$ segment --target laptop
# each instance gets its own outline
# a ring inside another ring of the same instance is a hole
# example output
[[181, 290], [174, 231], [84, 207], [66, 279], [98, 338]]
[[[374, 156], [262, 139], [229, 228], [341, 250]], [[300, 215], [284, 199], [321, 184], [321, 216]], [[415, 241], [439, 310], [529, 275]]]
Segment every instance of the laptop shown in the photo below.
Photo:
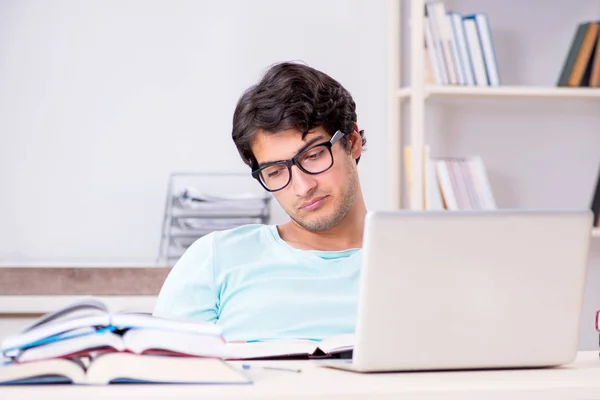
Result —
[[323, 364], [331, 367], [361, 372], [516, 368], [556, 366], [574, 361], [577, 353], [580, 321], [593, 216], [589, 210], [564, 210], [424, 211], [397, 210], [369, 212], [366, 217], [354, 352], [351, 360], [340, 360]]

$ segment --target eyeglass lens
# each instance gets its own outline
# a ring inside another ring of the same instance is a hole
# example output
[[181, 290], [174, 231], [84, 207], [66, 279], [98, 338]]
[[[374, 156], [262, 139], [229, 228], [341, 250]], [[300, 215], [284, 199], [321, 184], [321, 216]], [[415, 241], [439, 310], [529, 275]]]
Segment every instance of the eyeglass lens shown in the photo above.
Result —
[[[315, 174], [323, 172], [332, 166], [332, 156], [327, 146], [321, 145], [310, 149], [301, 155], [298, 160], [298, 164], [307, 172]], [[271, 190], [277, 190], [286, 186], [290, 179], [290, 168], [286, 165], [282, 163], [269, 166], [261, 170], [260, 174], [260, 178], [264, 185]]]

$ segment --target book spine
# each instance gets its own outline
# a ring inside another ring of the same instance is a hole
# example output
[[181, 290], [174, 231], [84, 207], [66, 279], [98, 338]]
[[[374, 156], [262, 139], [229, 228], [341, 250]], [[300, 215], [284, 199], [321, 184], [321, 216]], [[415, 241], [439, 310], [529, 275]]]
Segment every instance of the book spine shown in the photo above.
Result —
[[597, 228], [600, 224], [600, 170], [597, 176], [595, 189], [590, 209], [593, 213], [593, 226]]
[[449, 16], [452, 22], [452, 26], [454, 31], [454, 36], [456, 39], [456, 43], [461, 66], [463, 70], [463, 74], [466, 86], [474, 86], [475, 82], [472, 64], [465, 33], [462, 15], [456, 12], [450, 12]]
[[490, 28], [489, 20], [487, 14], [480, 13], [475, 15], [475, 19], [481, 44], [482, 52], [487, 72], [488, 82], [490, 86], [500, 86], [500, 80], [497, 65], [497, 61]]
[[450, 172], [445, 160], [436, 160], [435, 163], [436, 174], [439, 180], [439, 183], [441, 188], [442, 196], [446, 209], [453, 211], [454, 210], [459, 210], [458, 202], [455, 194], [453, 188], [452, 181], [450, 176]]
[[457, 31], [454, 26], [454, 21], [452, 16], [448, 12], [446, 15], [446, 21], [450, 31], [451, 37], [452, 56], [454, 65], [455, 65], [457, 76], [457, 80], [459, 85], [465, 85], [468, 83], [466, 82], [465, 69], [458, 45], [458, 36]]
[[570, 77], [577, 58], [578, 53], [581, 46], [590, 23], [583, 23], [578, 25], [577, 29], [573, 38], [566, 58], [558, 81], [556, 86], [568, 86]]
[[476, 24], [473, 16], [466, 16], [463, 18], [465, 33], [467, 38], [467, 42], [474, 72], [475, 82], [476, 86], [488, 86], [488, 82], [486, 68]]
[[449, 75], [448, 68], [444, 55], [442, 44], [441, 34], [439, 30], [439, 23], [437, 22], [435, 12], [432, 3], [425, 3], [428, 24], [430, 28], [431, 32], [431, 36], [434, 44], [435, 44], [434, 48], [436, 53], [436, 57], [439, 62], [441, 75], [443, 84], [451, 83]]
[[431, 68], [433, 71], [435, 82], [437, 84], [445, 84], [444, 77], [442, 70], [442, 65], [438, 57], [435, 42], [432, 35], [431, 28], [431, 23], [430, 18], [426, 15], [424, 23], [425, 37], [426, 47], [430, 62]]
[[595, 45], [597, 40], [599, 27], [599, 23], [589, 23], [579, 50], [576, 57], [568, 80], [567, 85], [571, 87], [577, 87], [582, 85], [584, 76], [586, 72]]
[[600, 87], [600, 32], [599, 37], [596, 43], [595, 52], [594, 51], [593, 61], [589, 61], [592, 64], [590, 74], [589, 87]]
[[437, 1], [430, 4], [437, 28], [440, 40], [442, 55], [444, 58], [448, 73], [449, 83], [452, 84], [457, 84], [459, 83], [457, 71], [457, 67], [454, 61], [452, 51], [452, 32], [446, 14], [444, 3], [441, 1]]

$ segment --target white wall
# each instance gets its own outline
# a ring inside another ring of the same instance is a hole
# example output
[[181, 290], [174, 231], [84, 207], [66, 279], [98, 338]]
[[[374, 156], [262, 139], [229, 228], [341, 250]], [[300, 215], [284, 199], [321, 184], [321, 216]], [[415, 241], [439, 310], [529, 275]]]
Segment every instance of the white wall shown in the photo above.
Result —
[[[0, 263], [117, 264], [152, 263], [157, 254], [168, 173], [173, 171], [248, 172], [230, 139], [232, 114], [237, 100], [245, 88], [256, 82], [269, 64], [285, 60], [301, 60], [335, 77], [353, 94], [358, 106], [359, 125], [366, 130], [370, 148], [361, 160], [360, 170], [367, 204], [372, 208], [384, 207], [385, 196], [386, 68], [386, 3], [364, 0], [254, 1], [179, 1], [139, 0], [84, 2], [76, 0], [6, 0], [0, 3], [0, 200]], [[284, 221], [284, 213], [276, 209], [274, 222]]]

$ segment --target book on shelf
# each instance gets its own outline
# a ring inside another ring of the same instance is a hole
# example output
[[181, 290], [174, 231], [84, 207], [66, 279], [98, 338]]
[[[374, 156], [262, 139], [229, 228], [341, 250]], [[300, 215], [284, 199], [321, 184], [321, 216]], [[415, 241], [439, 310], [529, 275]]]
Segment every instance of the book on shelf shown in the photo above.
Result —
[[468, 157], [456, 157], [440, 158], [434, 160], [436, 172], [444, 201], [445, 207], [450, 210], [492, 210], [497, 208], [492, 189], [487, 173], [486, 169], [481, 156], [472, 156]]
[[[421, 207], [426, 210], [437, 210], [444, 209], [452, 211], [465, 210], [492, 210], [497, 208], [492, 188], [483, 160], [481, 156], [449, 157], [432, 157], [430, 146], [424, 145], [422, 151], [422, 180], [423, 184], [421, 188], [423, 203]], [[409, 191], [414, 190], [411, 169], [411, 159], [412, 151], [411, 146], [406, 146], [404, 150], [405, 169]]]
[[579, 24], [576, 29], [566, 56], [558, 79], [557, 86], [562, 87], [600, 87], [600, 49], [598, 49], [598, 45], [600, 30], [600, 23], [596, 21], [587, 21]]
[[498, 69], [495, 49], [488, 16], [484, 13], [475, 13], [464, 15], [456, 11], [446, 9], [444, 2], [440, 0], [426, 1], [424, 25], [426, 57], [425, 64], [431, 73], [426, 74], [428, 84], [475, 86], [497, 86], [501, 83]]
[[23, 330], [4, 339], [0, 346], [0, 352], [7, 360], [0, 368], [0, 384], [64, 382], [98, 384], [125, 382], [199, 383], [245, 382], [245, 377], [234, 374], [225, 363], [231, 360], [303, 358], [346, 358], [353, 353], [353, 334], [336, 335], [321, 341], [296, 340], [236, 342], [226, 342], [220, 326], [212, 323], [186, 320], [160, 318], [147, 314], [137, 314], [121, 312], [109, 312], [106, 306], [98, 299], [91, 297], [68, 305], [56, 311], [45, 315]]

